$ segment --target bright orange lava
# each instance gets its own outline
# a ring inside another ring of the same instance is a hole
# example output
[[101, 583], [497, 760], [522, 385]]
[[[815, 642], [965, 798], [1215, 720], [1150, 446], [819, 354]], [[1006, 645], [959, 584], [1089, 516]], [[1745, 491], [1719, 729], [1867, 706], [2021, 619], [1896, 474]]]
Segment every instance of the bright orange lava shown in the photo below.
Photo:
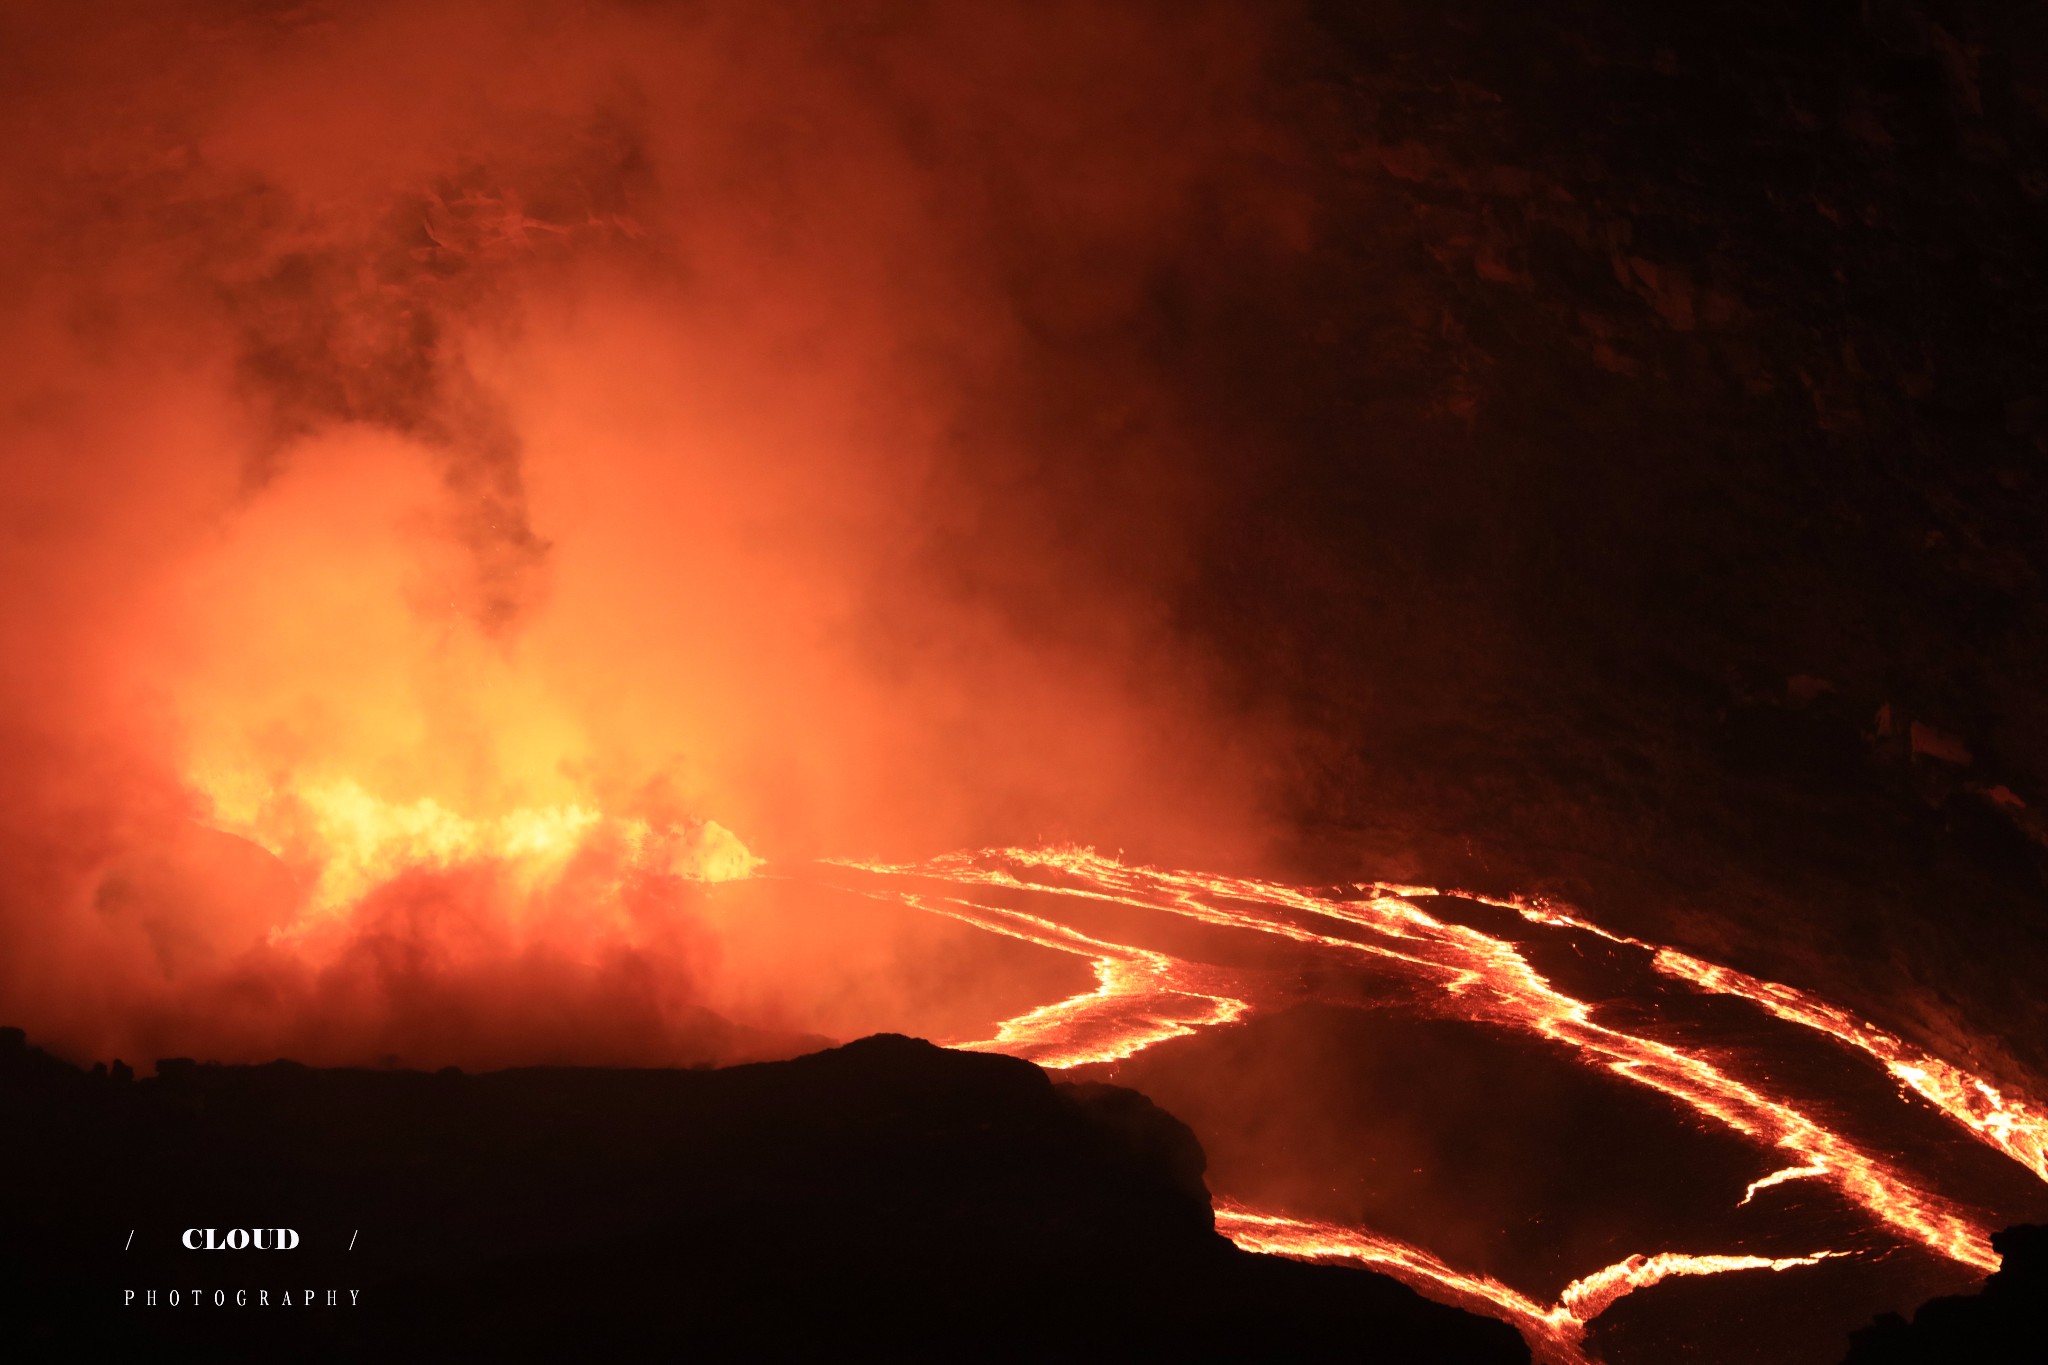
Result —
[[[1782, 1020], [1812, 1029], [1878, 1060], [1900, 1083], [2048, 1182], [2048, 1110], [2002, 1090], [1816, 997], [1779, 983], [1765, 981], [1670, 949], [1610, 932], [1541, 901], [1470, 898], [1517, 911], [1535, 923], [1574, 928], [1651, 952], [1656, 970], [1705, 992], [1749, 1000]], [[1777, 1182], [1768, 1178], [1753, 1188]]]
[[1666, 949], [1655, 949], [1654, 964], [1659, 971], [1688, 982], [1703, 991], [1740, 997], [1754, 1002], [1781, 1019], [1818, 1030], [1838, 1042], [1865, 1052], [1880, 1061], [1902, 1084], [1967, 1127], [1981, 1139], [2048, 1181], [2048, 1113], [1898, 1039], [1894, 1036], [1791, 987], [1761, 980]]
[[[1532, 1033], [1568, 1048], [1580, 1060], [1655, 1091], [1789, 1161], [1752, 1182], [1740, 1202], [1789, 1179], [1823, 1180], [1902, 1240], [1981, 1271], [1998, 1266], [1983, 1221], [1769, 1090], [1767, 1078], [1739, 1078], [1729, 1059], [1653, 1039], [1601, 1021], [1593, 1005], [1556, 989], [1510, 941], [1427, 914], [1415, 899], [1453, 894], [1515, 912], [1533, 924], [1594, 934], [1650, 951], [1657, 970], [1707, 992], [1737, 996], [1879, 1059], [1909, 1088], [1964, 1125], [1970, 1133], [2047, 1179], [2048, 1123], [2040, 1109], [1805, 994], [1606, 931], [1547, 903], [1491, 899], [1419, 887], [1361, 886], [1353, 899], [1221, 875], [1130, 867], [1086, 849], [1008, 849], [947, 855], [920, 864], [836, 863], [881, 879], [863, 890], [1015, 938], [1093, 960], [1098, 989], [1032, 1010], [961, 1046], [1011, 1053], [1053, 1068], [1116, 1060], [1195, 1029], [1242, 1020], [1261, 1008], [1257, 974], [1187, 962], [1150, 949], [1105, 942], [1044, 918], [923, 889], [930, 884], [1016, 890], [1162, 912], [1229, 929], [1279, 936], [1323, 953], [1370, 957], [1435, 988], [1440, 1008], [1453, 1017]], [[1499, 1316], [1517, 1325], [1543, 1357], [1568, 1365], [1585, 1359], [1579, 1344], [1587, 1324], [1619, 1297], [1669, 1276], [1805, 1266], [1846, 1252], [1826, 1250], [1789, 1258], [1663, 1252], [1636, 1256], [1579, 1278], [1547, 1307], [1491, 1278], [1459, 1272], [1427, 1252], [1368, 1231], [1221, 1203], [1218, 1228], [1246, 1249], [1309, 1258], [1341, 1258], [1373, 1264], [1431, 1295]]]
[[1234, 1022], [1250, 1009], [1246, 1001], [1210, 991], [1222, 975], [1158, 952], [1104, 942], [1040, 917], [957, 899], [903, 894], [903, 903], [1056, 951], [1090, 957], [1099, 983], [1095, 990], [1040, 1007], [1003, 1023], [991, 1039], [958, 1046], [1025, 1057], [1040, 1065], [1055, 1068], [1120, 1060], [1166, 1039], [1188, 1035], [1198, 1027]]
[[1589, 1365], [1580, 1345], [1588, 1324], [1616, 1300], [1675, 1275], [1700, 1275], [1759, 1269], [1781, 1271], [1845, 1254], [1827, 1251], [1789, 1258], [1671, 1253], [1632, 1256], [1570, 1283], [1553, 1306], [1542, 1306], [1494, 1278], [1460, 1273], [1419, 1248], [1342, 1225], [1257, 1211], [1228, 1200], [1218, 1200], [1217, 1229], [1245, 1250], [1309, 1260], [1348, 1260], [1386, 1271], [1447, 1301], [1505, 1319], [1521, 1330], [1539, 1359], [1555, 1365]]
[[[1088, 849], [1003, 849], [945, 855], [917, 864], [841, 861], [775, 874], [834, 886], [1090, 962], [1095, 989], [1034, 1007], [953, 1046], [1015, 1055], [1053, 1069], [1120, 1061], [1162, 1042], [1242, 1021], [1283, 1002], [1273, 972], [1196, 961], [1077, 929], [1044, 909], [1063, 900], [1174, 916], [1219, 930], [1278, 938], [1334, 963], [1368, 961], [1410, 983], [1435, 1010], [1457, 1019], [1530, 1034], [1566, 1050], [1570, 1057], [1658, 1093], [1747, 1141], [1775, 1165], [1749, 1183], [1739, 1202], [1792, 1179], [1822, 1181], [1902, 1241], [1983, 1272], [1998, 1266], [1983, 1220], [1773, 1091], [1767, 1075], [1738, 1075], [1739, 1059], [1650, 1037], [1599, 1018], [1599, 1007], [1556, 988], [1511, 940], [1429, 914], [1417, 901], [1447, 895], [1492, 906], [1545, 929], [1588, 934], [1647, 953], [1656, 971], [1704, 992], [1739, 998], [1872, 1057], [1973, 1135], [2048, 1181], [2048, 1120], [2041, 1109], [1802, 992], [1610, 932], [1549, 903], [1377, 883], [1334, 895], [1232, 876], [1129, 866]], [[299, 932], [405, 868], [486, 858], [544, 880], [591, 839], [609, 839], [632, 862], [710, 882], [759, 876], [760, 862], [717, 824], [655, 829], [568, 804], [477, 821], [428, 803], [391, 806], [346, 785], [308, 788], [240, 806], [216, 791], [220, 821], [281, 853], [311, 848], [318, 873]], [[1620, 1297], [1672, 1276], [1791, 1269], [1854, 1252], [1827, 1249], [1793, 1257], [1663, 1252], [1635, 1255], [1577, 1278], [1547, 1305], [1489, 1276], [1462, 1272], [1424, 1249], [1357, 1228], [1219, 1200], [1217, 1228], [1247, 1251], [1372, 1264], [1429, 1295], [1512, 1322], [1546, 1361], [1584, 1365], [1586, 1327]], [[993, 903], [1026, 892], [1038, 913]]]

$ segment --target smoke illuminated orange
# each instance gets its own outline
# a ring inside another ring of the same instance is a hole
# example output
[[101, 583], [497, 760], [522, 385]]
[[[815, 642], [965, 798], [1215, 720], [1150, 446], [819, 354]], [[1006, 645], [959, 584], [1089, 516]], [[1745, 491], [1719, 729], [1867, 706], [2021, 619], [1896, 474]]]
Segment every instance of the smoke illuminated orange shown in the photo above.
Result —
[[[1285, 972], [1208, 961], [1190, 940], [1343, 977], [1635, 1088], [1616, 1090], [1752, 1156], [1725, 1194], [1757, 1219], [1825, 1189], [1864, 1238], [1791, 1257], [1657, 1251], [1590, 1271], [1549, 1301], [1366, 1229], [1223, 1201], [1218, 1226], [1248, 1249], [1369, 1264], [1514, 1323], [1559, 1362], [1583, 1359], [1587, 1325], [1619, 1297], [1670, 1276], [1799, 1270], [1882, 1245], [1988, 1271], [1991, 1214], [1752, 1057], [1634, 1022], [1525, 947], [1611, 947], [1666, 991], [1727, 997], [1730, 1012], [1888, 1072], [1913, 1116], [1926, 1106], [2048, 1183], [2048, 1113], [2026, 1076], [1967, 1069], [1812, 994], [1604, 928], [1553, 902], [1384, 883], [1333, 889], [1134, 865], [1068, 845], [923, 855], [1038, 836], [1127, 842], [1154, 862], [1262, 868], [1312, 747], [1351, 742], [1294, 722], [1290, 655], [1250, 628], [1264, 580], [1225, 572], [1238, 534], [1314, 565], [1329, 547], [1243, 515], [1269, 442], [1321, 451], [1327, 431], [1228, 321], [1249, 309], [1278, 331], [1332, 260], [1403, 322], [1331, 333], [1312, 392], [1351, 393], [1378, 336], [1453, 338], [1425, 282], [1371, 276], [1414, 254], [1322, 235], [1358, 210], [1349, 150], [1327, 164], [1322, 74], [1274, 89], [1272, 52], [1308, 49], [1287, 5], [1005, 5], [778, 6], [375, 1], [358, 5], [21, 6], [9, 17], [0, 328], [0, 556], [0, 1019], [74, 1060], [175, 1056], [353, 1065], [708, 1064], [793, 1053], [926, 1007], [948, 1042], [1068, 1070], [1197, 1047], [1300, 997]], [[1475, 606], [1440, 625], [1439, 657], [1519, 667]], [[1427, 417], [1469, 412], [1468, 376]], [[1360, 598], [1403, 600], [1406, 568]]]

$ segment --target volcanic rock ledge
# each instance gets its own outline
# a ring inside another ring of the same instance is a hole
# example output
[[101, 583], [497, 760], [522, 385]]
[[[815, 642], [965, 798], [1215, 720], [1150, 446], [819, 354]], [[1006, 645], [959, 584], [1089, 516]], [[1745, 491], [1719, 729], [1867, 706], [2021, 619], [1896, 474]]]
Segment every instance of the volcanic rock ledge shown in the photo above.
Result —
[[[1276, 1359], [1340, 1351], [1385, 1362], [1526, 1362], [1529, 1352], [1509, 1327], [1429, 1302], [1382, 1276], [1245, 1255], [1214, 1233], [1199, 1144], [1185, 1127], [1134, 1091], [1056, 1083], [1033, 1065], [886, 1034], [786, 1062], [697, 1071], [534, 1068], [479, 1075], [163, 1062], [151, 1081], [79, 1070], [33, 1049], [12, 1029], [0, 1034], [0, 1143], [9, 1335], [29, 1359], [78, 1354], [87, 1347], [276, 1350], [296, 1358], [513, 1358], [758, 1357]], [[296, 1250], [207, 1252], [182, 1248], [186, 1228], [296, 1230]]]
[[1852, 1349], [1842, 1365], [1944, 1365], [1948, 1362], [2035, 1362], [2048, 1360], [2048, 1225], [2021, 1225], [1993, 1234], [1992, 1243], [2001, 1258], [2001, 1268], [1986, 1279], [1980, 1294], [1932, 1299], [1920, 1307], [1909, 1322], [1898, 1314], [1886, 1314], [1852, 1336]]

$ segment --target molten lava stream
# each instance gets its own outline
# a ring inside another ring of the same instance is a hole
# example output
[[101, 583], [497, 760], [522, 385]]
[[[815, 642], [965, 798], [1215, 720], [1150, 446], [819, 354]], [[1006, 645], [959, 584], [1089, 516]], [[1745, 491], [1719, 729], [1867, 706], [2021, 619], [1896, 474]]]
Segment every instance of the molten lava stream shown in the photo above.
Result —
[[1675, 1275], [1702, 1275], [1762, 1269], [1776, 1271], [1812, 1265], [1847, 1253], [1827, 1251], [1787, 1258], [1669, 1253], [1632, 1256], [1573, 1281], [1552, 1305], [1542, 1306], [1496, 1279], [1458, 1272], [1424, 1250], [1356, 1228], [1255, 1210], [1221, 1198], [1216, 1203], [1217, 1230], [1246, 1250], [1312, 1261], [1350, 1261], [1385, 1271], [1438, 1299], [1509, 1321], [1523, 1333], [1537, 1359], [1550, 1365], [1593, 1365], [1580, 1347], [1588, 1324], [1618, 1299]]
[[1036, 916], [955, 898], [937, 898], [905, 893], [903, 903], [1042, 947], [1089, 958], [1097, 974], [1097, 989], [1034, 1009], [1001, 1024], [993, 1038], [957, 1046], [1014, 1055], [1054, 1069], [1120, 1060], [1160, 1041], [1190, 1034], [1198, 1027], [1233, 1022], [1249, 1009], [1245, 1001], [1218, 989], [1230, 980], [1229, 974], [1186, 963], [1150, 950], [1108, 943]]
[[1399, 888], [1414, 895], [1452, 895], [1512, 911], [1537, 924], [1586, 932], [1649, 953], [1655, 970], [1705, 993], [1743, 999], [1784, 1021], [1815, 1030], [1836, 1043], [1864, 1053], [1881, 1063], [1900, 1084], [1970, 1130], [1978, 1139], [2016, 1161], [2048, 1183], [2048, 1109], [2016, 1094], [2008, 1095], [1986, 1081], [1925, 1052], [1819, 998], [1780, 983], [1764, 981], [1637, 938], [1615, 934], [1548, 901], [1535, 898], [1494, 898], [1461, 891], [1440, 892], [1424, 888]]
[[[1315, 944], [1335, 952], [1385, 958], [1434, 971], [1441, 990], [1440, 1007], [1457, 1017], [1534, 1032], [1572, 1048], [1584, 1061], [1659, 1091], [1749, 1139], [1793, 1158], [1778, 1165], [1823, 1169], [1828, 1182], [1894, 1232], [1943, 1256], [1988, 1271], [1997, 1265], [1984, 1227], [1802, 1112], [1737, 1079], [1707, 1057], [1599, 1024], [1590, 1004], [1555, 991], [1510, 942], [1430, 916], [1406, 899], [1382, 892], [1360, 901], [1337, 901], [1293, 888], [1225, 876], [1131, 868], [1083, 850], [1008, 850], [986, 855], [949, 855], [915, 867], [868, 865], [866, 871], [983, 885], [1024, 886], [1023, 879], [988, 860], [1052, 872], [1072, 884], [1028, 882], [1039, 891], [1144, 907]], [[1306, 912], [1369, 932], [1373, 937], [1361, 942], [1311, 930], [1275, 911]], [[1148, 1044], [1135, 1033], [1116, 1045], [1125, 1056]], [[1157, 1027], [1141, 1010], [1131, 1010], [1129, 1023], [1149, 1031]]]
[[[1097, 968], [1097, 990], [1033, 1009], [964, 1046], [1015, 1053], [1055, 1068], [1128, 1057], [1159, 1042], [1288, 1003], [1268, 980], [1081, 933], [1044, 915], [900, 889], [905, 880], [1030, 892], [1038, 906], [1066, 899], [1180, 915], [1213, 927], [1284, 938], [1322, 960], [1392, 964], [1435, 985], [1433, 1010], [1463, 1020], [1525, 1031], [1566, 1047], [1579, 1061], [1659, 1092], [1777, 1157], [1777, 1165], [1734, 1201], [1793, 1178], [1826, 1182], [1898, 1238], [1979, 1271], [1996, 1268], [1985, 1225], [1753, 1079], [1731, 1073], [1732, 1061], [1602, 1024], [1592, 1003], [1558, 991], [1510, 941], [1431, 915], [1413, 902], [1431, 888], [1371, 886], [1352, 900], [1241, 878], [1125, 866], [1085, 850], [1004, 850], [946, 856], [915, 865], [841, 863], [899, 889], [869, 891], [1048, 948], [1088, 956]], [[1513, 1321], [1548, 1360], [1581, 1362], [1585, 1325], [1621, 1296], [1670, 1276], [1803, 1267], [1847, 1252], [1830, 1250], [1783, 1258], [1665, 1252], [1627, 1259], [1578, 1278], [1550, 1306], [1491, 1278], [1459, 1272], [1424, 1250], [1359, 1229], [1222, 1202], [1218, 1228], [1249, 1250], [1371, 1263], [1425, 1292]], [[2038, 1109], [1811, 997], [1612, 934], [1545, 903], [1483, 900], [1541, 927], [1586, 932], [1653, 952], [1657, 969], [1706, 991], [1738, 996], [1884, 1062], [1912, 1091], [1933, 1101], [1978, 1137], [2039, 1172], [2044, 1132]]]

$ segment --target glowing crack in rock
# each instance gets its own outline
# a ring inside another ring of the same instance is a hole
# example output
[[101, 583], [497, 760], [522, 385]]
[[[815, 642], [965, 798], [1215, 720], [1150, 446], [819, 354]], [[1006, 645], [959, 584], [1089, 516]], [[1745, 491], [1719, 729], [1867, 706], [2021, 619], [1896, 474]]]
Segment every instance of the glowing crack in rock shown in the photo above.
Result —
[[1792, 1181], [1824, 1177], [1828, 1171], [1824, 1163], [1817, 1161], [1807, 1165], [1782, 1168], [1749, 1183], [1738, 1205], [1748, 1205], [1758, 1192]]
[[1229, 1200], [1216, 1201], [1217, 1230], [1245, 1250], [1311, 1261], [1349, 1261], [1389, 1272], [1445, 1301], [1505, 1319], [1521, 1331], [1539, 1360], [1555, 1365], [1590, 1365], [1581, 1345], [1587, 1326], [1618, 1299], [1672, 1276], [1717, 1274], [1755, 1270], [1784, 1271], [1848, 1254], [1826, 1250], [1802, 1256], [1773, 1258], [1745, 1255], [1702, 1255], [1668, 1252], [1634, 1255], [1571, 1282], [1553, 1305], [1541, 1305], [1494, 1278], [1461, 1273], [1420, 1248], [1344, 1225], [1259, 1211]]

